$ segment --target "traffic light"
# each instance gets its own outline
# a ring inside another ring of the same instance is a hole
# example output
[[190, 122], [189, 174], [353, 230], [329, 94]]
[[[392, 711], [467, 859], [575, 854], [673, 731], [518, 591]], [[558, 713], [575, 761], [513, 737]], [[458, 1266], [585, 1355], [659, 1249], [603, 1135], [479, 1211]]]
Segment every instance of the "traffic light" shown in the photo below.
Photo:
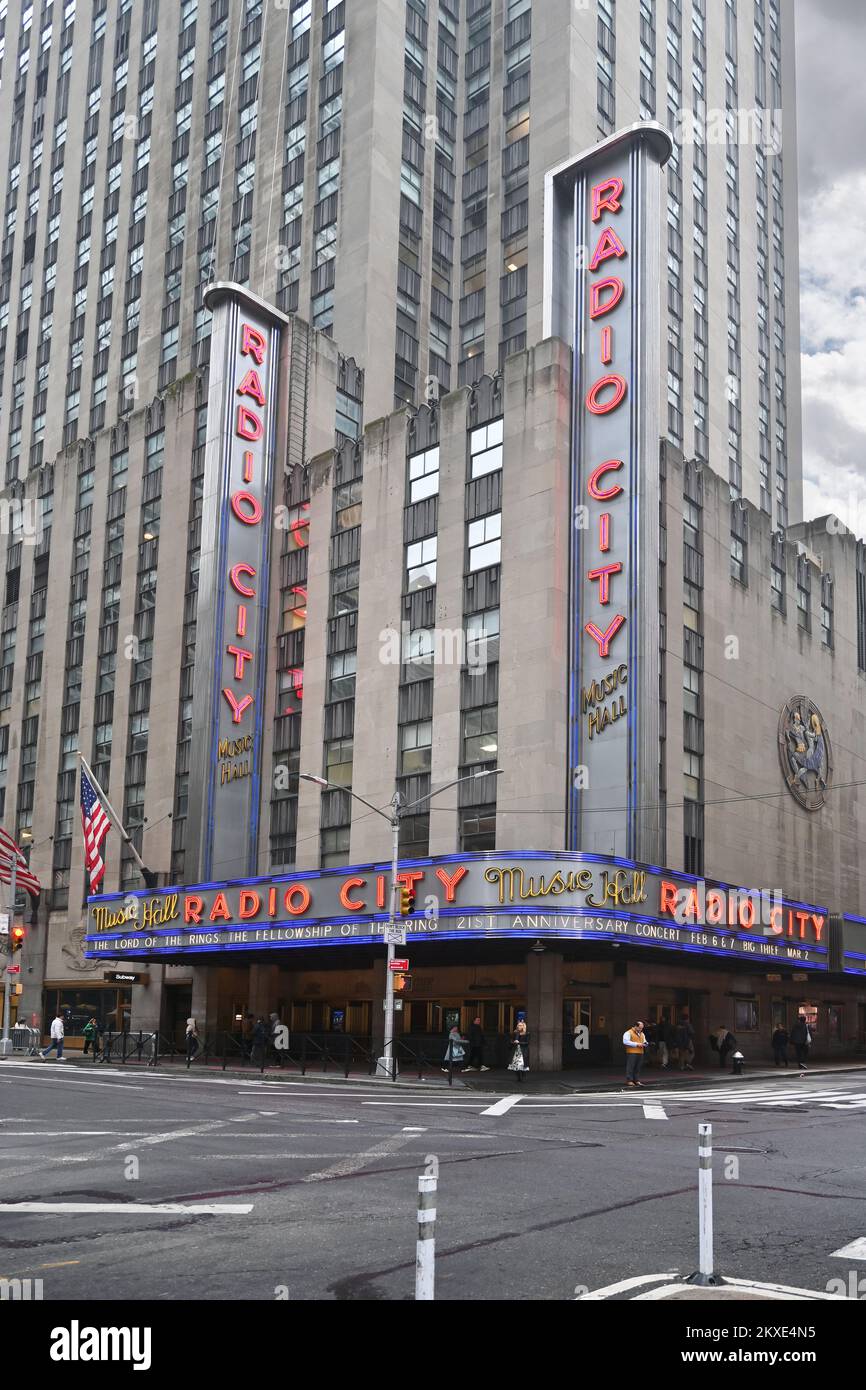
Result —
[[413, 887], [408, 887], [404, 885], [400, 889], [400, 915], [405, 916], [410, 914], [414, 911], [415, 895], [415, 891]]
[[20, 950], [27, 935], [26, 928], [21, 925], [16, 925], [12, 927], [10, 935], [12, 953]]
[[405, 973], [395, 973], [394, 977], [393, 986], [395, 993], [402, 993], [411, 992], [412, 984], [412, 979], [411, 974]]

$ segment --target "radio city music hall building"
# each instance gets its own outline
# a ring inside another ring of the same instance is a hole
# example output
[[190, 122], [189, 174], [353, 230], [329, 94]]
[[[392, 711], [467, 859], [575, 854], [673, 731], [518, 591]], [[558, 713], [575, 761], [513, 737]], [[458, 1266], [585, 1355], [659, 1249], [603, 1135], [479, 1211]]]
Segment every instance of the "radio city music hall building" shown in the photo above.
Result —
[[[438, 1037], [455, 1010], [463, 1027], [479, 1013], [492, 1042], [526, 1010], [538, 1066], [574, 1063], [573, 1027], [587, 1024], [592, 1058], [618, 1057], [617, 1039], [632, 1018], [690, 1015], [702, 1046], [709, 1028], [728, 1023], [749, 1055], [767, 1051], [773, 1023], [808, 1005], [819, 1050], [852, 1050], [865, 1041], [866, 901], [858, 870], [863, 827], [866, 570], [863, 545], [832, 518], [786, 526], [798, 483], [795, 383], [789, 378], [789, 428], [775, 490], [764, 486], [762, 430], [753, 431], [746, 380], [737, 437], [739, 476], [728, 467], [731, 423], [715, 337], [708, 353], [718, 398], [688, 405], [702, 464], [685, 451], [671, 396], [684, 345], [699, 359], [710, 324], [705, 299], [671, 359], [685, 260], [670, 231], [671, 199], [687, 153], [652, 122], [572, 139], [581, 122], [569, 113], [567, 146], [589, 153], [557, 163], [542, 119], [530, 139], [532, 270], [522, 328], [489, 343], [466, 353], [436, 400], [389, 413], [380, 370], [381, 280], [365, 262], [357, 284], [371, 287], [363, 335], [346, 285], [331, 324], [317, 299], [304, 322], [290, 293], [259, 299], [245, 273], [211, 285], [194, 304], [210, 325], [179, 379], [165, 359], [146, 407], [123, 401], [114, 422], [65, 439], [53, 468], [32, 469], [17, 486], [49, 519], [37, 542], [5, 537], [4, 667], [14, 672], [0, 726], [7, 749], [5, 823], [33, 831], [32, 863], [49, 887], [25, 948], [25, 1013], [64, 1004], [171, 1036], [193, 1011], [208, 1032], [234, 1029], [238, 1013], [277, 1011], [294, 1032], [347, 1031], [377, 1050], [381, 1041], [389, 846], [380, 821], [347, 795], [347, 788], [386, 808], [396, 788], [417, 808], [401, 825], [401, 875], [418, 893], [407, 941], [413, 987], [396, 1022], [405, 1040]], [[104, 894], [81, 907], [82, 847], [73, 827], [75, 748], [81, 747], [163, 886], [145, 893], [134, 861], [110, 834]], [[427, 793], [492, 766], [500, 771], [425, 803]], [[725, 281], [710, 245], [709, 302], [722, 303]], [[797, 257], [788, 217], [783, 236], [790, 284]], [[352, 42], [350, 5], [344, 100], [352, 101]], [[358, 165], [347, 161], [340, 197], [350, 204]], [[523, 83], [520, 72], [505, 83], [497, 120]], [[543, 72], [534, 76], [533, 122], [545, 102]], [[418, 292], [425, 319], [440, 305], [430, 286]], [[389, 308], [413, 295], [404, 272]], [[502, 217], [514, 226], [503, 164]], [[333, 791], [299, 780], [301, 771], [328, 778]], [[467, 141], [478, 110], [462, 112]], [[551, 19], [533, 6], [536, 32]], [[554, 62], [549, 44], [531, 62]]]

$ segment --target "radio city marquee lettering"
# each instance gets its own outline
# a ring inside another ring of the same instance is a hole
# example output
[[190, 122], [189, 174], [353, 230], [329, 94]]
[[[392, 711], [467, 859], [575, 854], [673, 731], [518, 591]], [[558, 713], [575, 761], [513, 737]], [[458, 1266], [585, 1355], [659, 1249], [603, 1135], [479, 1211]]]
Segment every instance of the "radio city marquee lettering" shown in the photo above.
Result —
[[216, 285], [205, 296], [213, 316], [203, 508], [190, 782], [190, 843], [202, 878], [242, 875], [254, 871], [262, 758], [262, 706], [267, 656], [267, 613], [273, 465], [281, 326], [277, 313], [237, 285]]
[[672, 149], [669, 135], [652, 121], [619, 133], [547, 174], [545, 190], [545, 331], [573, 342], [571, 494], [574, 520], [570, 561], [571, 617], [569, 672], [569, 792], [567, 842], [569, 849], [621, 854], [655, 863], [660, 852], [658, 815], [646, 815], [644, 808], [658, 804], [658, 493], [661, 169]]
[[[444, 939], [534, 934], [576, 939], [615, 936], [642, 944], [784, 961], [826, 969], [825, 910], [767, 893], [700, 881], [627, 862], [577, 854], [566, 856], [474, 856], [403, 864], [397, 881], [414, 888], [419, 911], [405, 922], [410, 938]], [[90, 903], [85, 953], [89, 958], [175, 958], [202, 950], [247, 950], [381, 940], [387, 918], [389, 871], [385, 866], [362, 866], [353, 870], [190, 887], [160, 893], [95, 899]]]

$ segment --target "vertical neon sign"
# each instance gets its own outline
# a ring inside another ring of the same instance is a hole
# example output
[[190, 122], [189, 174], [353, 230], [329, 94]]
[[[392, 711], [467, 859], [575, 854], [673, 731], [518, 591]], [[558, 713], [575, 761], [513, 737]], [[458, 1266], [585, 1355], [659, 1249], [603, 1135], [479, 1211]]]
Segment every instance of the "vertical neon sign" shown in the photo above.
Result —
[[237, 285], [214, 285], [205, 298], [213, 313], [193, 706], [193, 732], [190, 765], [186, 877], [204, 880], [247, 876], [257, 872], [264, 697], [267, 668], [267, 615], [278, 378], [283, 316]]
[[568, 708], [569, 756], [565, 847], [657, 862], [659, 852], [658, 767], [658, 558], [660, 349], [659, 266], [662, 167], [673, 148], [668, 134], [654, 123], [642, 123], [617, 134], [547, 175], [545, 215], [545, 331], [571, 340], [573, 348], [571, 484], [573, 519], [570, 580], [571, 608]]

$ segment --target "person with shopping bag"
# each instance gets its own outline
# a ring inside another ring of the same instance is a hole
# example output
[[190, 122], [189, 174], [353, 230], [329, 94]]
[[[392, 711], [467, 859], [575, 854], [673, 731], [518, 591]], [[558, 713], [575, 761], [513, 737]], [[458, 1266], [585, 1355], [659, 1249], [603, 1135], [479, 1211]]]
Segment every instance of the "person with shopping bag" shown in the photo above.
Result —
[[525, 1020], [521, 1018], [517, 1024], [512, 1037], [513, 1049], [512, 1057], [507, 1069], [518, 1073], [529, 1072], [528, 1057], [529, 1034]]
[[637, 1021], [623, 1035], [623, 1045], [626, 1051], [626, 1087], [642, 1087], [639, 1077], [647, 1042], [642, 1021]]
[[458, 1025], [454, 1025], [449, 1031], [444, 1060], [445, 1064], [441, 1070], [446, 1073], [450, 1070], [461, 1068], [466, 1054], [466, 1047], [467, 1039], [461, 1036]]

